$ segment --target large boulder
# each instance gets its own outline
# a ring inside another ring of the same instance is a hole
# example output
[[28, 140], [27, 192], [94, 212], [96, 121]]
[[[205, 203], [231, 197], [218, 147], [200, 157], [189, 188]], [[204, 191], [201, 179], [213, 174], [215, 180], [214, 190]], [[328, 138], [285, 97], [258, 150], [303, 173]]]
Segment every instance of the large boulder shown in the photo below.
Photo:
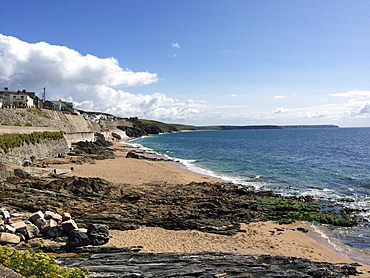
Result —
[[110, 238], [109, 232], [109, 228], [107, 225], [97, 224], [89, 224], [88, 227], [87, 232], [90, 242], [91, 245], [102, 245], [108, 243], [108, 242]]
[[78, 247], [82, 246], [86, 246], [89, 245], [89, 238], [87, 234], [81, 231], [77, 230], [74, 230], [70, 232], [66, 243], [69, 246]]
[[20, 237], [17, 235], [10, 233], [8, 233], [4, 232], [0, 234], [0, 244], [18, 244], [20, 241]]
[[30, 239], [37, 237], [40, 235], [40, 231], [36, 225], [31, 224], [26, 227], [18, 229], [17, 228], [17, 233], [19, 233], [23, 235], [27, 240]]

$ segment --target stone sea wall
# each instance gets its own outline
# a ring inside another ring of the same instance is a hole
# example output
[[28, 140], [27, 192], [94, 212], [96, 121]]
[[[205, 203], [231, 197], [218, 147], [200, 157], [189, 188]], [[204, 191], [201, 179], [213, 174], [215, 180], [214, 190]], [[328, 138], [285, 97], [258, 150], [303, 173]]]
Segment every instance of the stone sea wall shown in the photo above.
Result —
[[31, 161], [31, 157], [33, 157], [37, 160], [43, 158], [56, 157], [58, 153], [64, 153], [68, 152], [69, 148], [66, 139], [55, 140], [47, 139], [43, 139], [40, 143], [32, 144], [24, 144], [23, 146], [10, 149], [6, 154], [1, 148], [0, 151], [0, 162], [7, 164], [10, 164], [20, 166], [26, 161]]
[[33, 156], [37, 159], [53, 157], [60, 153], [66, 153], [71, 148], [72, 144], [81, 141], [95, 141], [95, 133], [102, 133], [106, 139], [113, 139], [114, 135], [119, 138], [124, 139], [128, 139], [125, 132], [117, 128], [117, 126], [132, 126], [132, 123], [123, 119], [115, 121], [105, 121], [101, 120], [98, 122], [87, 121], [81, 116], [69, 114], [65, 114], [60, 111], [55, 111], [44, 109], [0, 109], [0, 136], [3, 134], [15, 133], [28, 134], [35, 132], [52, 131], [50, 132], [60, 131], [64, 131], [64, 140], [55, 141], [45, 140], [38, 144], [25, 144], [21, 147], [12, 149], [9, 153], [5, 153], [0, 149], [0, 162], [8, 164], [21, 165]]

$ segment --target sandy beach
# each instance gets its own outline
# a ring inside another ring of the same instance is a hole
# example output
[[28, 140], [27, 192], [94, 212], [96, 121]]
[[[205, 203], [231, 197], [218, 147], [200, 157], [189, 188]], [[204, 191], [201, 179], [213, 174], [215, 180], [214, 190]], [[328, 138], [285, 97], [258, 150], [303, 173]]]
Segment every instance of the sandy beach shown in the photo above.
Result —
[[[121, 231], [111, 230], [112, 238], [107, 245], [121, 247], [142, 246], [142, 252], [196, 252], [207, 251], [228, 252], [257, 255], [265, 254], [305, 258], [314, 261], [322, 261], [334, 263], [353, 263], [351, 259], [328, 248], [331, 245], [322, 244], [325, 240], [318, 235], [313, 233], [314, 229], [310, 223], [297, 223], [289, 225], [282, 225], [272, 222], [256, 222], [258, 223], [242, 224], [242, 228], [246, 232], [240, 232], [233, 236], [219, 235], [190, 230], [182, 231], [174, 231], [156, 227], [141, 227], [136, 230]], [[172, 184], [186, 184], [192, 182], [218, 182], [219, 180], [192, 172], [182, 168], [171, 162], [143, 160], [139, 159], [125, 158], [129, 149], [120, 142], [115, 142], [113, 148], [115, 148], [116, 159], [98, 160], [93, 163], [86, 163], [81, 165], [71, 164], [53, 165], [59, 169], [69, 169], [72, 165], [75, 169], [66, 176], [97, 177], [105, 179], [116, 184], [126, 184], [137, 185], [149, 183]], [[364, 276], [357, 277], [369, 277], [370, 263], [366, 261], [366, 265], [357, 268], [364, 272]], [[297, 226], [303, 226], [310, 231], [306, 234], [297, 230]], [[314, 236], [319, 241], [313, 241]]]

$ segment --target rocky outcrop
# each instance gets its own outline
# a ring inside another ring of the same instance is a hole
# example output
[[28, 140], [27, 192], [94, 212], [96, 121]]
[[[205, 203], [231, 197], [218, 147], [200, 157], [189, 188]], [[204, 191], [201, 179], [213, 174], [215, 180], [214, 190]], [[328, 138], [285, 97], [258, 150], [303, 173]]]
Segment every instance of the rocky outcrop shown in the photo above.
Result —
[[75, 156], [75, 155], [80, 156], [87, 156], [92, 159], [100, 160], [107, 159], [111, 159], [115, 158], [114, 151], [105, 147], [109, 146], [113, 144], [109, 143], [103, 139], [99, 138], [97, 138], [96, 142], [83, 142], [81, 141], [76, 143], [72, 145], [73, 147], [73, 151], [68, 154]]
[[354, 221], [358, 212], [354, 210], [337, 209], [343, 213], [339, 215], [329, 211], [320, 211], [321, 207], [314, 204], [299, 203], [299, 200], [292, 197], [282, 197], [271, 192], [255, 192], [244, 186], [222, 183], [218, 184], [206, 183], [193, 183], [186, 185], [179, 185], [168, 187], [161, 183], [142, 185], [139, 190], [136, 186], [124, 185], [116, 185], [98, 178], [65, 177], [60, 179], [52, 175], [48, 178], [13, 178], [0, 185], [0, 201], [9, 208], [34, 212], [38, 210], [67, 211], [73, 214], [77, 222], [87, 227], [88, 224], [106, 224], [112, 229], [124, 230], [137, 228], [141, 225], [154, 226], [175, 230], [183, 230], [190, 229], [220, 234], [232, 235], [240, 231], [240, 223], [271, 220], [286, 221], [303, 220], [322, 221], [333, 224], [340, 223], [345, 224], [347, 220]]
[[[200, 277], [204, 278], [231, 277], [264, 277], [305, 278], [309, 277], [324, 278], [333, 278], [346, 277], [349, 275], [355, 275], [359, 273], [356, 269], [356, 265], [341, 264], [337, 265], [324, 262], [314, 262], [304, 259], [288, 257], [263, 255], [259, 256], [212, 252], [194, 253], [163, 253], [159, 254], [151, 253], [138, 253], [131, 250], [123, 249], [100, 249], [94, 248], [94, 255], [70, 258], [62, 257], [58, 258], [60, 266], [75, 267], [85, 267], [89, 270], [91, 275], [97, 278], [102, 277], [145, 277], [149, 278], [166, 277]], [[83, 250], [87, 252], [88, 248]], [[110, 251], [114, 253], [107, 253]]]

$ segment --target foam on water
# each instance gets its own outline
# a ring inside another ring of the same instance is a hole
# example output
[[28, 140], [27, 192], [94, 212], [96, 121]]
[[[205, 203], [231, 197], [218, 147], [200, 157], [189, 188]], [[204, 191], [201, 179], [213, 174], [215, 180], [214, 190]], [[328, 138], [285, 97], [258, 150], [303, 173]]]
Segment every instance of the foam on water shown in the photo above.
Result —
[[245, 181], [243, 178], [234, 177], [214, 172], [214, 171], [196, 165], [197, 160], [189, 159], [182, 159], [171, 156], [167, 154], [172, 152], [166, 151], [164, 154], [156, 152], [152, 149], [135, 142], [136, 139], [132, 140], [123, 142], [123, 144], [127, 145], [133, 148], [141, 150], [156, 157], [160, 158], [164, 158], [172, 161], [178, 163], [181, 168], [181, 166], [190, 171], [203, 175], [221, 180], [228, 183], [239, 184], [248, 186], [252, 186], [256, 189], [261, 188], [261, 185], [257, 185], [253, 183]]

